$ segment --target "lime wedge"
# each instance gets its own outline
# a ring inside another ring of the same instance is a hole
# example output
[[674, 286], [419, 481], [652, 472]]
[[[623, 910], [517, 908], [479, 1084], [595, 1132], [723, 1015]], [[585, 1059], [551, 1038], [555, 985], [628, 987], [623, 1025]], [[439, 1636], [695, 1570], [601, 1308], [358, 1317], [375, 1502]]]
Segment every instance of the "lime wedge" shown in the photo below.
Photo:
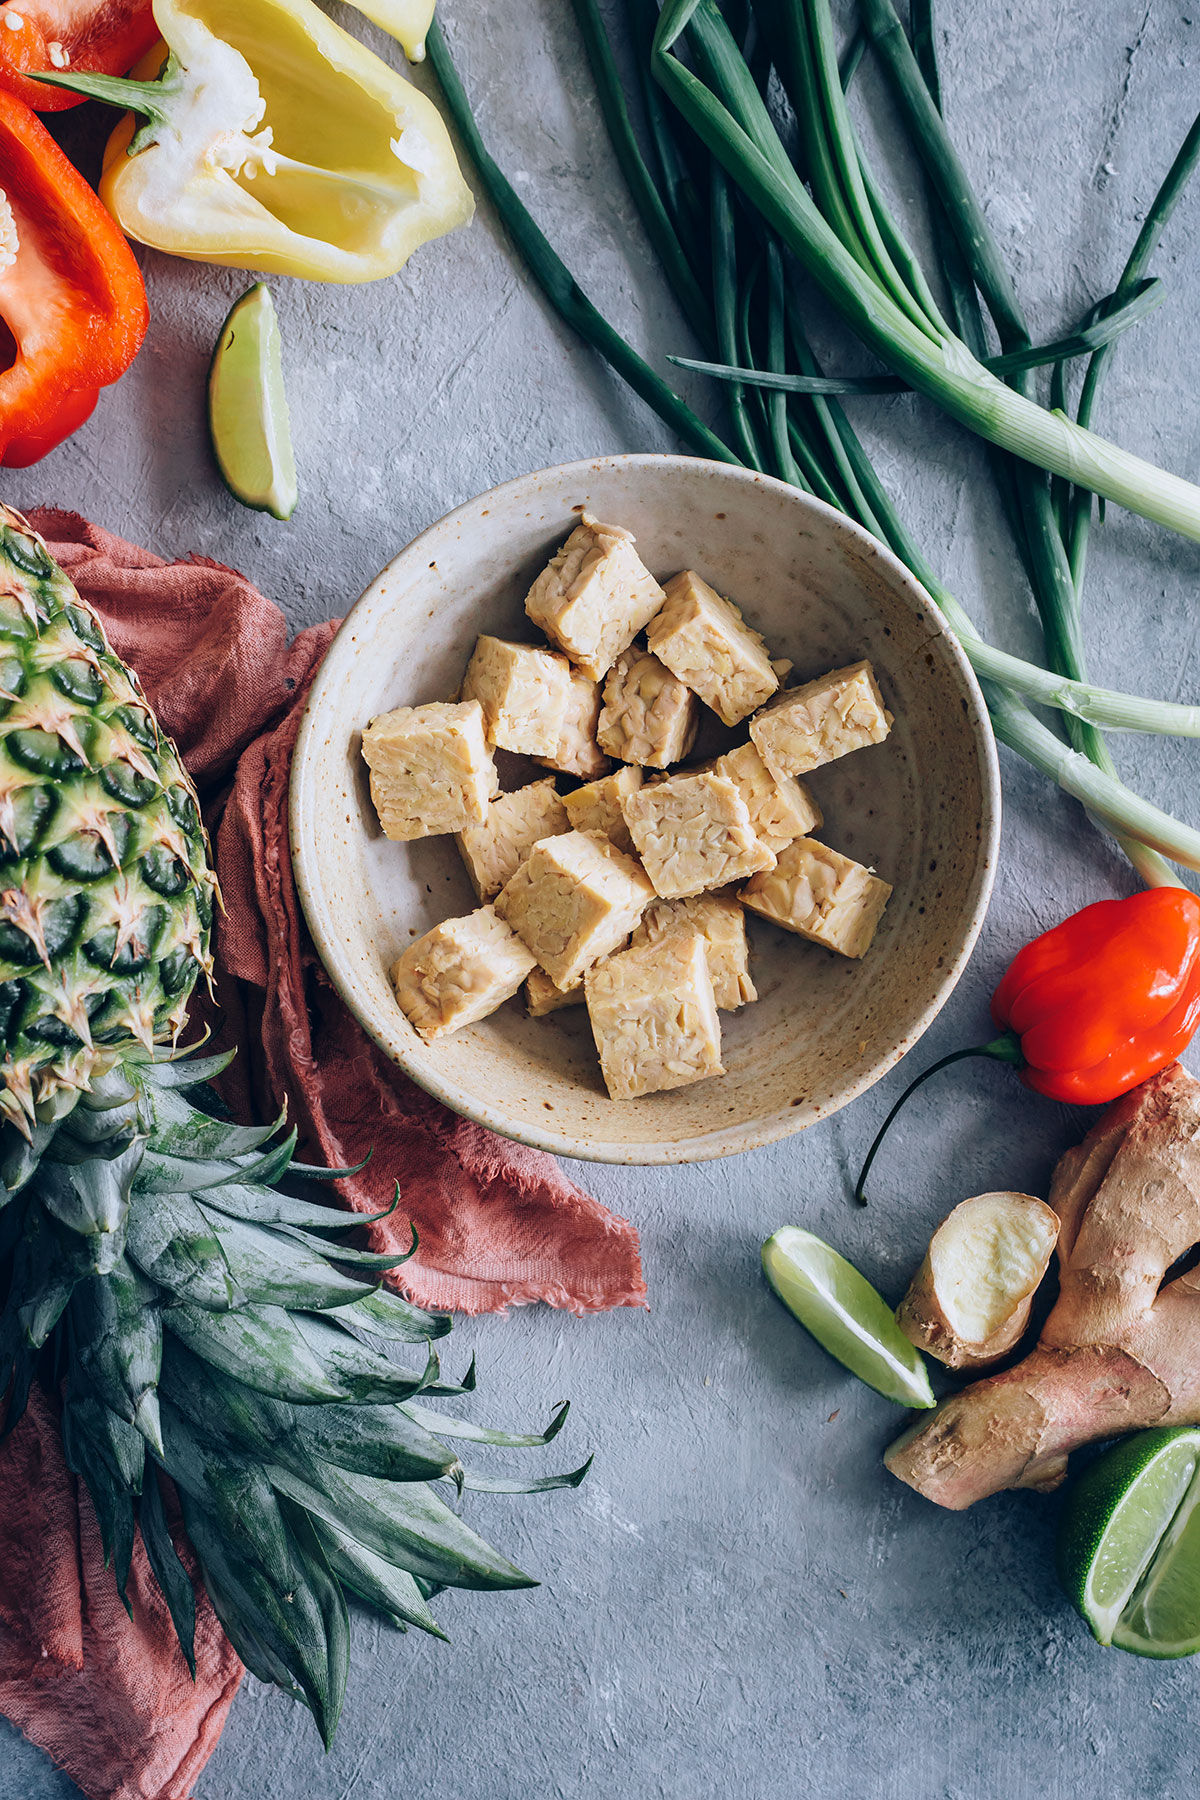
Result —
[[1058, 1544], [1059, 1571], [1065, 1591], [1087, 1621], [1098, 1641], [1150, 1657], [1168, 1658], [1191, 1654], [1200, 1649], [1200, 1430], [1158, 1428], [1125, 1439], [1095, 1461], [1072, 1489], [1061, 1516]]
[[784, 1227], [774, 1233], [763, 1246], [762, 1259], [765, 1276], [776, 1294], [823, 1348], [866, 1384], [893, 1401], [909, 1407], [930, 1408], [936, 1404], [922, 1356], [897, 1327], [893, 1313], [874, 1287], [848, 1262], [823, 1241], [800, 1227]]
[[236, 302], [225, 320], [214, 352], [209, 376], [208, 409], [211, 440], [221, 474], [235, 497], [247, 506], [286, 521], [293, 513], [299, 493], [283, 376], [281, 339], [274, 305], [268, 288], [260, 281]]

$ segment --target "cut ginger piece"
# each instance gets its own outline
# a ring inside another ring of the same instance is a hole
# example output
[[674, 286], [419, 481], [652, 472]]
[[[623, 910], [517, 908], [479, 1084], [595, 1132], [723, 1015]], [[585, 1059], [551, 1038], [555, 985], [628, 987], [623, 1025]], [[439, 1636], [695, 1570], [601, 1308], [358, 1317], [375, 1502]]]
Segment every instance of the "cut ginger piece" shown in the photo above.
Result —
[[1151, 1426], [1200, 1425], [1200, 1274], [1193, 1257], [1200, 1244], [1200, 1084], [1176, 1063], [1114, 1102], [1082, 1143], [1059, 1159], [1048, 1198], [1061, 1224], [1057, 1248], [1059, 1294], [1035, 1348], [1016, 1365], [985, 1376], [943, 1401], [889, 1448], [884, 1461], [893, 1474], [935, 1503], [956, 1511], [1007, 1487], [1049, 1491], [1063, 1482], [1071, 1453], [1082, 1446]]
[[1053, 1210], [1037, 1197], [1017, 1192], [990, 1192], [961, 1201], [939, 1227], [896, 1315], [899, 1326], [912, 1343], [953, 1369], [989, 1365], [1014, 1347], [1026, 1328], [1034, 1295], [1046, 1272], [1058, 1238], [1059, 1222]]

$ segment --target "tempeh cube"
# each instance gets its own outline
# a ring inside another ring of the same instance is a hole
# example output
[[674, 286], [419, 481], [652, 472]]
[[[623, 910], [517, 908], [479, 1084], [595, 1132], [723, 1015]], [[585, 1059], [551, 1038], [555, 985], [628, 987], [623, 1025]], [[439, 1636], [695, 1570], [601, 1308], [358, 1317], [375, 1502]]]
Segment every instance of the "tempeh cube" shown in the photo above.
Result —
[[778, 776], [800, 775], [856, 750], [885, 740], [893, 720], [885, 707], [870, 662], [865, 659], [780, 694], [750, 722], [750, 735], [770, 770]]
[[362, 733], [362, 754], [370, 769], [370, 792], [384, 832], [389, 839], [405, 841], [464, 829], [483, 820], [490, 800], [498, 789], [498, 776], [486, 738], [483, 712], [477, 700], [460, 703], [436, 703], [395, 709], [372, 720]]
[[558, 742], [553, 754], [539, 758], [546, 766], [587, 779], [602, 775], [612, 766], [597, 743], [596, 732], [601, 706], [600, 685], [577, 669], [571, 669], [571, 685]]
[[724, 1072], [720, 1057], [720, 1030], [704, 939], [699, 932], [680, 933], [659, 943], [633, 948], [611, 957], [588, 973], [585, 983], [588, 1012], [608, 1093], [617, 1100], [678, 1088]]
[[683, 898], [774, 866], [774, 855], [754, 832], [746, 802], [731, 779], [714, 772], [669, 776], [632, 794], [624, 803], [625, 817], [638, 852], [657, 893], [664, 898]]
[[407, 948], [390, 970], [398, 1004], [426, 1043], [487, 1017], [515, 993], [534, 966], [535, 959], [490, 905], [465, 916], [442, 921]]
[[716, 772], [733, 780], [746, 802], [754, 829], [768, 848], [777, 853], [795, 837], [820, 829], [824, 817], [809, 787], [792, 776], [776, 777], [766, 765], [754, 744], [747, 742], [717, 759], [713, 765]]
[[744, 904], [782, 927], [849, 957], [861, 958], [868, 949], [893, 888], [848, 857], [811, 838], [799, 837], [782, 851], [774, 870], [756, 875], [740, 893]]
[[694, 693], [654, 655], [633, 645], [621, 654], [607, 675], [604, 685], [604, 701], [597, 728], [597, 739], [602, 748], [619, 761], [663, 769], [685, 757], [695, 740], [699, 710]]
[[734, 1010], [758, 997], [749, 973], [745, 913], [739, 899], [729, 894], [710, 893], [679, 900], [660, 900], [650, 903], [634, 933], [630, 945], [654, 944], [683, 933], [699, 931], [704, 940], [716, 1005], [721, 1010]]
[[524, 985], [528, 1012], [531, 1017], [542, 1017], [561, 1009], [584, 1003], [585, 995], [582, 977], [575, 981], [569, 988], [560, 989], [540, 967], [535, 967], [530, 973]]
[[600, 680], [663, 604], [663, 591], [636, 554], [633, 535], [619, 526], [603, 524], [585, 511], [579, 524], [531, 587], [525, 603], [527, 615], [593, 680]]
[[535, 843], [545, 838], [567, 832], [572, 828], [551, 776], [494, 798], [482, 823], [457, 834], [458, 846], [477, 897], [484, 902], [492, 900], [529, 855]]
[[655, 891], [638, 863], [599, 835], [575, 831], [539, 842], [496, 899], [496, 909], [520, 936], [538, 963], [560, 988], [567, 988], [593, 964], [614, 950], [630, 934]]
[[461, 699], [477, 699], [483, 708], [489, 743], [512, 752], [537, 757], [553, 756], [562, 735], [564, 719], [571, 693], [571, 669], [563, 657], [544, 649], [481, 635], [477, 643], [462, 683]]
[[610, 774], [584, 785], [563, 797], [563, 804], [573, 828], [586, 832], [597, 832], [608, 837], [617, 848], [629, 854], [636, 853], [622, 810], [624, 800], [642, 786], [643, 774], [639, 767], [625, 766]]
[[739, 608], [721, 596], [693, 570], [683, 570], [665, 585], [666, 602], [647, 628], [648, 647], [729, 726], [735, 726], [769, 699], [780, 685], [761, 635], [747, 625]]

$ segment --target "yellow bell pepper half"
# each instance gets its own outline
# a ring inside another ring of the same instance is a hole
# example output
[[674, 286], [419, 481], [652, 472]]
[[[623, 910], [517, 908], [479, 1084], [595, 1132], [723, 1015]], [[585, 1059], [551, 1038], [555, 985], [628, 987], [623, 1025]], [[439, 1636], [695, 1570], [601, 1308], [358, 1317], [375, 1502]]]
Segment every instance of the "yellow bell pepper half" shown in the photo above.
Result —
[[352, 4], [374, 23], [397, 40], [411, 62], [421, 62], [425, 55], [425, 39], [434, 15], [434, 0], [351, 0]]
[[[395, 274], [418, 246], [469, 220], [474, 210], [444, 123], [430, 99], [324, 15], [310, 0], [154, 0], [154, 14], [171, 55], [159, 81], [124, 80], [89, 74], [54, 76], [55, 83], [131, 109], [147, 120], [139, 130], [129, 117], [115, 131], [107, 147], [99, 194], [128, 236], [165, 252], [202, 261], [338, 283], [362, 282]], [[160, 51], [145, 60], [151, 69], [163, 68]]]

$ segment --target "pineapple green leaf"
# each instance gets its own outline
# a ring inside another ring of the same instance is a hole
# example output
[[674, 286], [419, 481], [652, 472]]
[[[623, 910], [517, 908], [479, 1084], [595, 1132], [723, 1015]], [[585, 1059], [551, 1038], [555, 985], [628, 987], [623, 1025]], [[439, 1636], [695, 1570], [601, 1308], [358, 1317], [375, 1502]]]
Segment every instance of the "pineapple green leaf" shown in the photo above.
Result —
[[298, 1409], [295, 1416], [298, 1444], [308, 1459], [316, 1456], [342, 1469], [400, 1482], [440, 1479], [458, 1466], [456, 1454], [394, 1404], [377, 1406], [311, 1406]]
[[124, 1148], [140, 1132], [142, 1109], [136, 1096], [101, 1107], [91, 1107], [81, 1101], [69, 1116], [48, 1154], [50, 1161], [79, 1163], [94, 1155], [106, 1154], [102, 1147], [115, 1141], [118, 1148]]
[[24, 1414], [37, 1365], [37, 1356], [31, 1349], [23, 1348], [10, 1360], [7, 1355], [0, 1359], [0, 1393], [7, 1391], [5, 1399], [0, 1403], [3, 1407], [3, 1422], [0, 1428], [0, 1445], [14, 1431]]
[[427, 1312], [388, 1289], [380, 1287], [364, 1298], [346, 1306], [330, 1309], [328, 1316], [350, 1328], [365, 1331], [378, 1338], [397, 1341], [419, 1342], [442, 1338], [450, 1332], [453, 1320], [447, 1315]]
[[[374, 1154], [373, 1149], [368, 1151], [359, 1163], [345, 1167], [332, 1168], [295, 1161], [289, 1164], [288, 1173], [297, 1176], [316, 1181], [335, 1181], [348, 1178], [362, 1172], [370, 1163]], [[400, 1198], [399, 1184], [397, 1183], [395, 1201], [385, 1212], [376, 1216], [380, 1218], [385, 1217], [396, 1208]]]
[[449, 1641], [429, 1610], [424, 1597], [413, 1576], [385, 1560], [327, 1521], [309, 1513], [309, 1520], [323, 1546], [329, 1566], [344, 1586], [370, 1607], [387, 1617], [402, 1630], [412, 1625], [443, 1641]]
[[169, 1404], [163, 1407], [164, 1439], [174, 1476], [187, 1504], [189, 1497], [198, 1502], [227, 1539], [238, 1544], [247, 1562], [254, 1561], [275, 1597], [291, 1653], [285, 1660], [305, 1696], [327, 1741], [340, 1713], [348, 1663], [348, 1622], [344, 1600], [329, 1570], [319, 1543], [301, 1515], [286, 1516], [261, 1468], [245, 1459], [234, 1459], [207, 1448]]
[[551, 1491], [557, 1489], [578, 1487], [586, 1477], [595, 1458], [590, 1455], [583, 1465], [573, 1471], [561, 1474], [534, 1478], [514, 1478], [492, 1477], [465, 1468], [455, 1480], [459, 1489], [504, 1494], [530, 1494]]
[[131, 1208], [126, 1245], [130, 1258], [141, 1270], [169, 1294], [209, 1310], [226, 1311], [245, 1304], [247, 1299], [235, 1283], [216, 1235], [196, 1200], [186, 1193], [159, 1195], [151, 1205], [141, 1200]]
[[148, 1085], [161, 1090], [197, 1088], [210, 1082], [226, 1070], [236, 1058], [236, 1049], [204, 1058], [193, 1058], [185, 1060], [187, 1053], [183, 1052], [167, 1060], [153, 1060], [145, 1063], [141, 1071], [143, 1078]]
[[0, 1205], [5, 1204], [28, 1184], [39, 1167], [42, 1157], [53, 1142], [58, 1130], [58, 1122], [46, 1123], [34, 1121], [27, 1137], [14, 1130], [0, 1138], [0, 1182], [4, 1186], [0, 1197]]
[[[133, 1486], [109, 1460], [110, 1455], [120, 1456], [113, 1433], [104, 1441], [104, 1409], [89, 1397], [80, 1397], [70, 1381], [62, 1399], [61, 1425], [64, 1455], [68, 1468], [84, 1481], [95, 1508], [106, 1563], [113, 1566], [118, 1592], [128, 1614], [133, 1617], [126, 1590], [134, 1537]], [[107, 1418], [117, 1426], [122, 1425], [109, 1414]], [[141, 1439], [137, 1438], [139, 1453], [143, 1450]]]
[[[324, 1255], [353, 1267], [387, 1272], [401, 1266], [411, 1258], [411, 1250], [400, 1253], [378, 1253], [358, 1250], [351, 1247], [330, 1245], [324, 1248]], [[280, 1233], [303, 1240], [303, 1234], [296, 1226], [281, 1224], [277, 1228]], [[348, 1220], [351, 1225], [357, 1222], [352, 1217]]]
[[77, 1284], [91, 1272], [92, 1260], [83, 1239], [59, 1227], [40, 1205], [25, 1208], [24, 1231], [15, 1251], [12, 1275], [12, 1291], [20, 1296], [15, 1315], [26, 1343], [36, 1350], [41, 1348], [58, 1322]]
[[343, 1391], [338, 1398], [360, 1404], [403, 1400], [424, 1389], [432, 1372], [430, 1366], [418, 1374], [392, 1363], [390, 1359], [345, 1330], [335, 1321], [322, 1314], [295, 1314], [294, 1319], [297, 1330], [330, 1376], [342, 1384]]
[[275, 1684], [310, 1707], [323, 1734], [327, 1721], [321, 1717], [322, 1693], [328, 1682], [328, 1653], [324, 1641], [314, 1642], [310, 1630], [316, 1608], [310, 1604], [305, 1610], [303, 1642], [297, 1643], [298, 1627], [292, 1608], [257, 1562], [239, 1552], [209, 1512], [186, 1491], [180, 1491], [185, 1525], [200, 1560], [209, 1596], [226, 1635], [246, 1666], [261, 1679]]
[[350, 1627], [347, 1603], [341, 1586], [330, 1566], [314, 1523], [303, 1509], [281, 1498], [279, 1503], [288, 1524], [297, 1558], [305, 1573], [305, 1590], [311, 1594], [320, 1612], [325, 1642], [325, 1666], [319, 1706], [312, 1707], [326, 1750], [332, 1746], [343, 1704], [350, 1663]]
[[389, 1217], [399, 1204], [399, 1184], [392, 1204], [382, 1212], [365, 1215], [290, 1197], [271, 1188], [236, 1183], [205, 1190], [205, 1205], [216, 1207], [232, 1216], [263, 1225], [288, 1225], [319, 1233], [343, 1233], [355, 1228], [375, 1224]]
[[138, 1175], [137, 1188], [140, 1194], [151, 1196], [167, 1193], [194, 1192], [238, 1181], [270, 1185], [281, 1177], [289, 1163], [297, 1135], [294, 1129], [279, 1145], [256, 1158], [248, 1157], [235, 1162], [195, 1160], [160, 1154], [157, 1150], [147, 1147]]
[[312, 1513], [344, 1531], [385, 1560], [429, 1580], [474, 1589], [518, 1588], [539, 1585], [491, 1548], [427, 1487], [419, 1484], [397, 1484], [343, 1470], [315, 1459], [307, 1476], [274, 1464], [267, 1471], [273, 1487]]
[[296, 1317], [281, 1307], [245, 1305], [230, 1313], [209, 1312], [186, 1301], [170, 1308], [167, 1328], [194, 1354], [249, 1387], [283, 1400], [310, 1403], [347, 1399], [344, 1383], [331, 1377], [301, 1331]]
[[473, 1354], [470, 1363], [461, 1383], [455, 1384], [448, 1382], [432, 1381], [424, 1383], [422, 1390], [427, 1396], [456, 1397], [473, 1392], [476, 1387], [476, 1360]]
[[141, 1141], [133, 1143], [118, 1159], [93, 1161], [73, 1168], [44, 1162], [38, 1176], [38, 1196], [41, 1202], [61, 1223], [88, 1241], [93, 1266], [98, 1274], [108, 1274], [123, 1253], [131, 1184], [142, 1160]]
[[215, 1237], [233, 1280], [247, 1301], [316, 1310], [348, 1304], [373, 1292], [375, 1283], [355, 1279], [334, 1267], [324, 1245], [312, 1243], [300, 1233], [289, 1233], [253, 1225], [196, 1202], [197, 1208]]
[[165, 1337], [161, 1392], [202, 1437], [217, 1447], [266, 1459], [292, 1438], [296, 1411], [291, 1404], [256, 1391], [191, 1353], [169, 1331]]
[[159, 1455], [162, 1450], [157, 1389], [161, 1365], [163, 1329], [156, 1287], [123, 1256], [105, 1278], [92, 1275], [77, 1287], [71, 1299], [71, 1323], [79, 1367], [91, 1388], [111, 1411], [137, 1429]]
[[153, 1136], [156, 1151], [191, 1162], [200, 1162], [211, 1159], [235, 1159], [255, 1152], [278, 1137], [286, 1122], [287, 1110], [285, 1106], [270, 1125], [255, 1127], [239, 1127], [211, 1117], [192, 1106], [182, 1094], [169, 1090], [150, 1091], [149, 1097], [154, 1125]]
[[145, 1481], [138, 1510], [138, 1520], [149, 1563], [167, 1604], [181, 1649], [193, 1679], [196, 1673], [194, 1638], [195, 1634], [195, 1595], [191, 1580], [179, 1557], [167, 1523], [158, 1474], [152, 1470]]
[[401, 1410], [418, 1423], [440, 1435], [499, 1447], [518, 1448], [535, 1448], [545, 1446], [559, 1433], [569, 1414], [570, 1402], [561, 1403], [544, 1432], [532, 1434], [509, 1433], [447, 1416], [412, 1401], [402, 1403]]

